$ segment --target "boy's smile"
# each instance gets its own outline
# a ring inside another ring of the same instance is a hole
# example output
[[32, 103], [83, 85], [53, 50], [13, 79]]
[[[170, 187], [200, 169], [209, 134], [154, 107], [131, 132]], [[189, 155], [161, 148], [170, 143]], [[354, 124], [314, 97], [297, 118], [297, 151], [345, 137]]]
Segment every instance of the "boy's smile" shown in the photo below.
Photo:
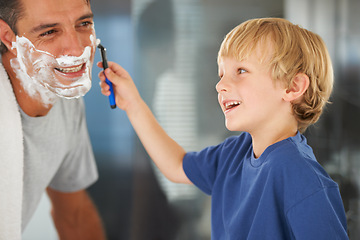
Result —
[[224, 114], [225, 112], [225, 114], [235, 108], [239, 106], [242, 103], [239, 101], [227, 101], [225, 102], [224, 100], [223, 104], [225, 108]]
[[285, 106], [282, 98], [285, 91], [285, 87], [281, 87], [272, 80], [267, 61], [260, 61], [258, 51], [254, 51], [247, 59], [240, 61], [230, 57], [224, 57], [219, 60], [219, 72], [220, 80], [216, 86], [218, 94], [218, 101], [224, 113], [226, 126], [231, 131], [245, 131], [253, 133], [271, 128], [279, 124], [279, 117], [277, 113], [281, 108]]

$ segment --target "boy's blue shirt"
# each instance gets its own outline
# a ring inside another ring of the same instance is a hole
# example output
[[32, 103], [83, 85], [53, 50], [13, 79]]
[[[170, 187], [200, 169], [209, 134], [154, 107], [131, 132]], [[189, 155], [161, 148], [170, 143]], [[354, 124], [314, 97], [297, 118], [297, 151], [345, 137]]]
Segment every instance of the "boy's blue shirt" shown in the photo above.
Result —
[[229, 138], [219, 145], [206, 148], [199, 152], [190, 152], [185, 155], [183, 165], [186, 174], [193, 183], [203, 191], [212, 196], [212, 239], [217, 240], [252, 239], [304, 239], [309, 240], [314, 239], [318, 240], [325, 239], [348, 239], [345, 213], [337, 184], [332, 180], [317, 161], [310, 146], [306, 143], [306, 138], [299, 133], [295, 136], [269, 146], [258, 159], [254, 159], [251, 136], [247, 133], [243, 133], [239, 136]]

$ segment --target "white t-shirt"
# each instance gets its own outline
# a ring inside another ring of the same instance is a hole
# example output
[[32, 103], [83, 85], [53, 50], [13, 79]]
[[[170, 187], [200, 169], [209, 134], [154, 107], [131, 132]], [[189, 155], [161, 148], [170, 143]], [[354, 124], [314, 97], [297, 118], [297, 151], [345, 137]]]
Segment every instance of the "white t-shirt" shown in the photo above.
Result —
[[97, 169], [87, 128], [83, 98], [69, 100], [65, 99], [59, 99], [53, 106], [47, 115], [42, 117], [30, 117], [20, 109], [21, 115], [24, 138], [24, 181], [23, 196], [22, 219], [22, 230], [24, 230], [36, 209], [43, 193], [48, 186], [56, 190], [64, 192], [72, 192], [84, 189], [96, 181], [98, 177]]

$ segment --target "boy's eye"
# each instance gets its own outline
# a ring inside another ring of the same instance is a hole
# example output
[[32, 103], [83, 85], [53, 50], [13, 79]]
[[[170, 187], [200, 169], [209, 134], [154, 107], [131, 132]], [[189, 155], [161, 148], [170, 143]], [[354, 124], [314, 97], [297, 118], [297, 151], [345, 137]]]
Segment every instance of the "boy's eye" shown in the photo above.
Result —
[[242, 74], [247, 72], [245, 69], [239, 68], [238, 71], [239, 74]]

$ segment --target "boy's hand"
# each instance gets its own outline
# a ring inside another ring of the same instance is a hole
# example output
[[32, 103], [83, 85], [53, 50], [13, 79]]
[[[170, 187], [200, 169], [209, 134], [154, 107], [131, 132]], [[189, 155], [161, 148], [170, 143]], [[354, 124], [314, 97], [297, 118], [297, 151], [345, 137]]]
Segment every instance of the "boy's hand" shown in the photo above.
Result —
[[[109, 61], [108, 64], [108, 68], [104, 71], [99, 72], [99, 79], [101, 80], [100, 85], [102, 94], [106, 96], [110, 96], [110, 92], [108, 84], [106, 84], [105, 79], [105, 75], [110, 82], [112, 82], [116, 105], [123, 110], [127, 112], [132, 109], [136, 109], [136, 104], [140, 102], [141, 98], [139, 93], [130, 75], [126, 70], [116, 63]], [[103, 67], [102, 62], [98, 62], [97, 66], [101, 68]]]

